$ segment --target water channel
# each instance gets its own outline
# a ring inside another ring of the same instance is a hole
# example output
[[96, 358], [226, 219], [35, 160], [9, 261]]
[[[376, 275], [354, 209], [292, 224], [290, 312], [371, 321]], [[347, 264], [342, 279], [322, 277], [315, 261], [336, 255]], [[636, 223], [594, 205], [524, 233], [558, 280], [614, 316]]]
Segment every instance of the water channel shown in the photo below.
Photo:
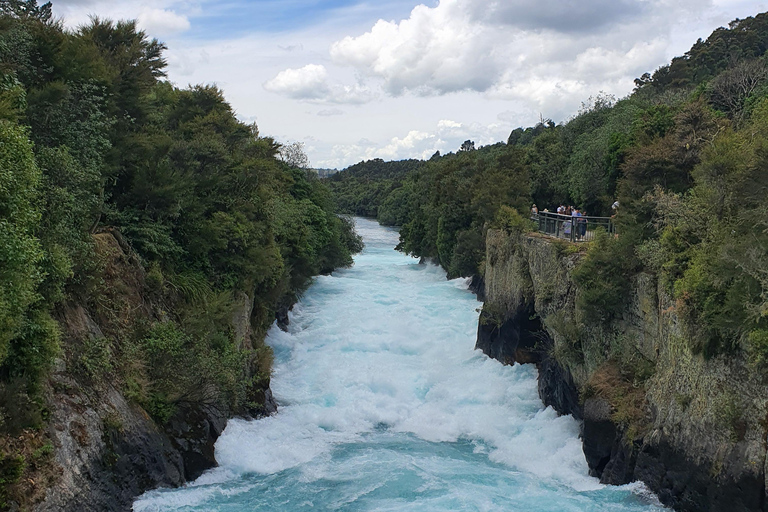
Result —
[[447, 281], [442, 270], [392, 250], [398, 241], [398, 233], [369, 220], [357, 219], [357, 231], [365, 238], [366, 250], [357, 256], [354, 267], [318, 277], [292, 313], [289, 333], [273, 327], [267, 339], [276, 352], [272, 388], [281, 407], [277, 415], [256, 421], [231, 420], [216, 446], [217, 467], [183, 489], [150, 491], [133, 504], [135, 512], [250, 511], [490, 511], [625, 512], [661, 510], [654, 497], [638, 484], [620, 487], [604, 486], [589, 476], [575, 420], [543, 406], [537, 394], [536, 369], [532, 366], [504, 366], [474, 350], [479, 304], [464, 280]]

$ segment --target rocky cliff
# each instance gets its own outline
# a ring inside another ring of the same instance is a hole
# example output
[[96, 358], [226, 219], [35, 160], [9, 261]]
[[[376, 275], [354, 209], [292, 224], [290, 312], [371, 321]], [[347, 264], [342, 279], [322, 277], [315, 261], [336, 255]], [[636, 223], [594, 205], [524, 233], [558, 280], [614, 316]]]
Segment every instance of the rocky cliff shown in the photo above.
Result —
[[650, 274], [635, 275], [622, 315], [599, 325], [589, 324], [578, 307], [580, 291], [572, 279], [572, 271], [578, 264], [584, 248], [543, 237], [492, 230], [488, 232], [484, 279], [486, 300], [478, 329], [478, 348], [503, 362], [537, 363], [539, 370], [539, 391], [544, 403], [582, 420], [583, 449], [592, 474], [604, 483], [622, 484], [641, 479], [665, 504], [682, 511], [768, 511], [766, 496], [766, 432], [768, 428], [768, 384], [762, 376], [752, 371], [743, 356], [705, 358], [691, 349], [676, 315], [676, 306]]
[[[217, 402], [206, 406], [181, 405], [166, 422], [156, 422], [130, 395], [130, 385], [110, 360], [130, 347], [130, 338], [154, 322], [163, 321], [168, 315], [168, 306], [158, 294], [151, 291], [145, 270], [117, 232], [95, 234], [95, 248], [103, 265], [99, 298], [85, 298], [82, 303], [71, 303], [61, 308], [56, 315], [62, 331], [62, 350], [48, 385], [48, 437], [53, 448], [47, 473], [53, 475], [34, 492], [45, 494], [33, 508], [39, 512], [128, 511], [135, 497], [150, 489], [163, 486], [178, 486], [197, 477], [215, 464], [213, 446], [233, 412]], [[252, 324], [254, 300], [243, 292], [233, 298], [234, 309], [230, 327], [241, 348], [259, 343]], [[252, 391], [252, 409], [245, 413], [256, 416], [276, 411], [267, 383]], [[253, 373], [253, 368], [243, 368], [246, 376]]]

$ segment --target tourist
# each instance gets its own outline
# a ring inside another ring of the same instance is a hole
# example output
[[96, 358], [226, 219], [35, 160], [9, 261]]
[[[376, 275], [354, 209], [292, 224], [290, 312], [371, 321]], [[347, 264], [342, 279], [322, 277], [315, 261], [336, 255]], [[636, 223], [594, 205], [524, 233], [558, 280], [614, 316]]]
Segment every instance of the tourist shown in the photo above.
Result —
[[571, 215], [574, 234], [575, 238], [579, 240], [581, 228], [581, 224], [582, 220], [579, 218], [582, 216], [578, 208], [573, 208]]

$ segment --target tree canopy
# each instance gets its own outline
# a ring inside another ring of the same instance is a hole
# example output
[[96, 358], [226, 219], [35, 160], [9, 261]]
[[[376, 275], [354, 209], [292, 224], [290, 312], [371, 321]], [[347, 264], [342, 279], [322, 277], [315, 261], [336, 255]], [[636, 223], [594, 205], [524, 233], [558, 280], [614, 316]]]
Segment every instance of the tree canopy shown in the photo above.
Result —
[[[68, 31], [52, 19], [50, 2], [39, 6], [35, 0], [1, 0], [0, 5], [0, 438], [44, 425], [44, 385], [56, 355], [67, 361], [67, 370], [81, 383], [107, 378], [161, 424], [180, 407], [210, 406], [238, 412], [257, 406], [269, 382], [271, 354], [260, 340], [279, 309], [292, 303], [314, 275], [352, 264], [351, 254], [362, 247], [349, 220], [336, 215], [329, 188], [304, 169], [306, 162], [280, 157], [282, 146], [270, 137], [261, 137], [256, 126], [239, 122], [221, 90], [212, 86], [176, 87], [165, 81], [165, 45], [138, 29], [135, 21], [112, 21], [95, 18], [75, 31]], [[104, 286], [113, 271], [103, 242], [111, 233], [141, 265], [140, 292], [162, 307], [137, 324], [115, 320], [122, 308], [117, 292]], [[62, 340], [56, 317], [73, 304], [86, 309], [93, 318], [104, 319], [104, 339]], [[245, 341], [237, 339], [230, 325], [242, 293], [254, 301], [249, 321], [257, 334]], [[0, 471], [0, 501], [13, 479]], [[3, 451], [0, 460], [14, 456]]]

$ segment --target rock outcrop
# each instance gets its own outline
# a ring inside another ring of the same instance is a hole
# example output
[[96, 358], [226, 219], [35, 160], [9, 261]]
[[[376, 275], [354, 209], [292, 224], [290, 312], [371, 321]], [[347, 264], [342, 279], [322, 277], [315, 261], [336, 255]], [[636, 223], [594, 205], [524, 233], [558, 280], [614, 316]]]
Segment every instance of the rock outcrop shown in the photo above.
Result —
[[[145, 325], [165, 319], [167, 304], [149, 289], [145, 272], [136, 256], [115, 231], [95, 235], [96, 249], [104, 265], [104, 285], [100, 303], [71, 303], [58, 311], [56, 316], [61, 327], [63, 349], [49, 382], [49, 406], [48, 436], [53, 446], [54, 478], [43, 500], [33, 508], [39, 512], [94, 512], [129, 511], [136, 497], [148, 490], [160, 487], [175, 487], [196, 478], [215, 465], [214, 444], [234, 412], [219, 406], [181, 406], [167, 422], [160, 426], [133, 400], [126, 398], [124, 385], [115, 374], [95, 377], [82, 369], [98, 363], [85, 363], [82, 357], [95, 347], [110, 347], [107, 352], [120, 348], [136, 325]], [[235, 341], [244, 349], [255, 337], [252, 318], [255, 302], [246, 293], [235, 295], [231, 327]], [[255, 407], [244, 413], [253, 417], [276, 412], [276, 406], [268, 387], [254, 389], [250, 398]], [[246, 375], [253, 368], [244, 368]]]
[[478, 347], [503, 362], [533, 362], [539, 367], [539, 391], [543, 401], [560, 412], [583, 420], [582, 434], [585, 454], [591, 473], [604, 483], [622, 484], [641, 479], [657, 494], [662, 502], [678, 510], [740, 512], [768, 510], [766, 496], [768, 385], [750, 369], [742, 354], [707, 358], [693, 352], [676, 314], [675, 305], [650, 274], [635, 275], [623, 315], [604, 325], [585, 325], [577, 306], [578, 288], [570, 277], [581, 256], [578, 247], [536, 235], [522, 235], [493, 230], [488, 232], [485, 279], [486, 301], [478, 330]]

